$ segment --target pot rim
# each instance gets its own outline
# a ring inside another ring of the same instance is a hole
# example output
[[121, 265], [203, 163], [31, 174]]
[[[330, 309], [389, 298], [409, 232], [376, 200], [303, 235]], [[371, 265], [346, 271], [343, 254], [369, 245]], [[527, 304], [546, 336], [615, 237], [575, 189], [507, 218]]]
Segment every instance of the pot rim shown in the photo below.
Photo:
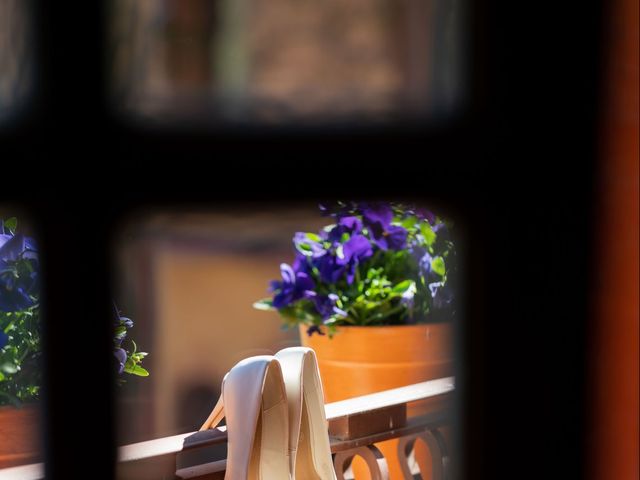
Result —
[[[441, 322], [435, 322], [416, 324], [394, 325], [342, 325], [334, 327], [337, 329], [368, 329], [395, 328], [423, 328], [438, 325], [450, 325], [453, 323], [450, 321], [445, 321]], [[298, 328], [307, 328], [311, 325], [300, 323]], [[320, 326], [320, 328], [328, 328], [325, 326]]]

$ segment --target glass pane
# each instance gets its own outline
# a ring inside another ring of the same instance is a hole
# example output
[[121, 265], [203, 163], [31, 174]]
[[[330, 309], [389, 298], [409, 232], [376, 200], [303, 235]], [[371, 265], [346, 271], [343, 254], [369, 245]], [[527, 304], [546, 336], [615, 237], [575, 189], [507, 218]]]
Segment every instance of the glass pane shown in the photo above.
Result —
[[[426, 210], [391, 210], [377, 204], [366, 210], [340, 206], [340, 226], [330, 231], [325, 227], [338, 223], [335, 216], [322, 215], [316, 205], [279, 206], [270, 209], [250, 207], [195, 211], [146, 211], [128, 219], [121, 229], [116, 246], [117, 269], [115, 289], [123, 316], [132, 318], [123, 341], [118, 341], [124, 364], [134, 350], [149, 352], [140, 364], [150, 375], [138, 377], [125, 367], [117, 393], [118, 415], [118, 446], [192, 432], [202, 425], [220, 394], [223, 375], [240, 360], [256, 355], [271, 355], [285, 347], [307, 345], [317, 353], [326, 403], [454, 375], [453, 332], [456, 315], [454, 296], [457, 270], [450, 223]], [[178, 468], [225, 459], [225, 444], [179, 454]], [[449, 397], [437, 405], [431, 400], [410, 404], [408, 415], [423, 416], [448, 403]], [[410, 461], [429, 462], [426, 446], [419, 442]], [[379, 448], [394, 462], [398, 439]], [[454, 441], [450, 426], [440, 429], [449, 445]], [[351, 328], [359, 329], [356, 340], [352, 339], [344, 334]], [[120, 478], [133, 478], [123, 466]], [[295, 269], [295, 285], [291, 283], [290, 269]]]
[[265, 296], [269, 281], [277, 275], [279, 262], [290, 256], [290, 232], [296, 229], [318, 229], [318, 215], [307, 215], [306, 211], [284, 211], [277, 217], [268, 213], [252, 214], [245, 212], [156, 212], [132, 221], [124, 228], [118, 248], [118, 305], [124, 315], [134, 322], [121, 346], [130, 352], [133, 346], [129, 340], [135, 340], [138, 349], [149, 353], [141, 365], [151, 373], [147, 378], [123, 373], [120, 378], [125, 381], [117, 390], [119, 413], [119, 445], [192, 431], [206, 419], [213, 399], [219, 394], [221, 376], [238, 361], [247, 356], [267, 353], [297, 342], [297, 331], [284, 331], [276, 313], [252, 309], [253, 302]]
[[43, 429], [40, 417], [40, 408], [42, 377], [42, 357], [41, 324], [39, 298], [39, 273], [38, 250], [28, 219], [14, 210], [0, 205], [0, 472], [9, 467], [40, 462], [42, 458], [40, 433]]
[[248, 122], [284, 124], [294, 121], [315, 122], [354, 120], [361, 122], [386, 121], [415, 115], [437, 116], [454, 112], [462, 95], [461, 19], [463, 0], [330, 0], [319, 2], [303, 0], [111, 0], [110, 43], [112, 49], [111, 82], [114, 104], [122, 111], [157, 121], [196, 119], [205, 122]]

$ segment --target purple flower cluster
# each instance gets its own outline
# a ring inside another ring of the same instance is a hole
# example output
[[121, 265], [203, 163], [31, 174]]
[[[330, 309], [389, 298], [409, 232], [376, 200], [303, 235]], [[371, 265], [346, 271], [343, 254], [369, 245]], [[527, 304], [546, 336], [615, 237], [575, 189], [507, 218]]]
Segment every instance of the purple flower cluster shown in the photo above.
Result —
[[[123, 349], [123, 342], [127, 336], [128, 330], [133, 327], [133, 321], [129, 318], [122, 316], [114, 302], [114, 322], [115, 330], [113, 355], [115, 359], [115, 367], [119, 375], [125, 373], [145, 377], [149, 375], [148, 371], [140, 365], [144, 358], [149, 354], [137, 351], [137, 344], [131, 339], [132, 350]], [[122, 385], [125, 381], [119, 378], [118, 385]]]
[[116, 359], [116, 366], [119, 375], [123, 373], [128, 356], [126, 351], [121, 346], [126, 336], [126, 330], [133, 327], [133, 321], [129, 318], [121, 316], [117, 307], [114, 302], [114, 326], [117, 330], [114, 339], [114, 356]]
[[329, 284], [335, 284], [343, 279], [350, 286], [354, 281], [358, 266], [372, 257], [377, 250], [400, 250], [406, 246], [408, 232], [404, 227], [392, 225], [393, 211], [387, 203], [359, 204], [357, 209], [352, 205], [342, 205], [333, 210], [327, 206], [320, 206], [324, 213], [336, 217], [337, 223], [329, 230], [322, 230], [318, 236], [299, 232], [294, 235], [293, 241], [298, 253], [292, 266], [281, 264], [282, 281], [271, 281], [270, 291], [275, 294], [271, 305], [278, 309], [284, 308], [301, 299], [308, 299], [313, 301], [319, 314], [325, 319], [335, 315], [347, 316], [346, 312], [337, 307], [338, 298], [336, 294], [318, 295], [310, 271], [316, 269], [322, 282]]
[[377, 202], [362, 203], [350, 202], [336, 202], [319, 205], [323, 215], [333, 218], [333, 223], [325, 227], [318, 233], [296, 232], [293, 238], [296, 254], [293, 264], [280, 264], [281, 278], [271, 282], [269, 289], [273, 297], [255, 303], [256, 308], [278, 310], [290, 325], [303, 323], [309, 326], [307, 333], [323, 333], [322, 326], [327, 327], [329, 335], [336, 326], [348, 324], [364, 325], [399, 324], [425, 320], [433, 308], [442, 309], [451, 303], [452, 297], [447, 280], [448, 264], [453, 247], [449, 240], [445, 224], [430, 211], [411, 208], [403, 205]]
[[21, 234], [14, 235], [10, 233], [5, 233], [4, 228], [0, 228], [0, 310], [7, 312], [21, 311], [36, 305], [38, 273], [37, 263], [38, 259], [34, 240]]

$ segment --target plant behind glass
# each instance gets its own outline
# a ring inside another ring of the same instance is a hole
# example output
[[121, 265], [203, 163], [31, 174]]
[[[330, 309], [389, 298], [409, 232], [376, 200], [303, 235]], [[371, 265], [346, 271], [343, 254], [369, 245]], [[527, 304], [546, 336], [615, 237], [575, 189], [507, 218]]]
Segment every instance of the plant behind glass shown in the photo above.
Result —
[[[4, 220], [0, 219], [0, 405], [11, 404], [18, 406], [22, 404], [37, 401], [40, 395], [40, 387], [42, 383], [42, 365], [39, 274], [39, 264], [37, 247], [33, 239], [17, 232], [18, 223], [16, 217]], [[124, 341], [128, 331], [133, 325], [131, 319], [121, 316], [119, 311], [115, 307], [115, 318], [114, 355], [118, 374], [126, 373], [145, 377], [150, 374], [139, 365], [147, 354], [143, 352], [138, 352], [135, 342], [131, 339], [129, 348], [125, 349]], [[119, 378], [117, 383], [121, 384], [123, 380]]]
[[254, 303], [255, 308], [266, 310], [278, 310], [288, 326], [305, 324], [309, 335], [316, 333], [323, 334], [323, 326], [331, 336], [337, 326], [356, 325], [364, 326], [413, 324], [446, 320], [453, 316], [451, 282], [455, 253], [448, 228], [444, 221], [429, 211], [393, 203], [341, 203], [320, 206], [323, 213], [334, 218], [334, 222], [324, 227], [319, 233], [296, 232], [293, 239], [296, 255], [292, 265], [280, 264], [282, 280], [271, 281], [270, 290], [274, 296]]

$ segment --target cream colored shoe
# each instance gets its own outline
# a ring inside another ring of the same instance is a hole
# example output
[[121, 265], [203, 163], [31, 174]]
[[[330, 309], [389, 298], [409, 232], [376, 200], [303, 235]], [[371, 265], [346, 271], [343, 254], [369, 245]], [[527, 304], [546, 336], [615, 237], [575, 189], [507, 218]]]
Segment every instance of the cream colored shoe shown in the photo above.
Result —
[[331, 454], [328, 433], [328, 427], [325, 414], [323, 393], [321, 381], [315, 353], [312, 349], [304, 347], [293, 347], [281, 350], [275, 355], [280, 363], [286, 386], [289, 415], [289, 441], [291, 478], [299, 480], [336, 480]]
[[289, 465], [289, 430], [286, 392], [281, 367], [275, 356], [255, 356], [240, 361], [226, 374], [223, 380], [221, 396], [206, 422], [202, 426], [200, 430], [214, 428], [225, 416], [227, 424], [228, 447], [225, 480], [290, 480]]

